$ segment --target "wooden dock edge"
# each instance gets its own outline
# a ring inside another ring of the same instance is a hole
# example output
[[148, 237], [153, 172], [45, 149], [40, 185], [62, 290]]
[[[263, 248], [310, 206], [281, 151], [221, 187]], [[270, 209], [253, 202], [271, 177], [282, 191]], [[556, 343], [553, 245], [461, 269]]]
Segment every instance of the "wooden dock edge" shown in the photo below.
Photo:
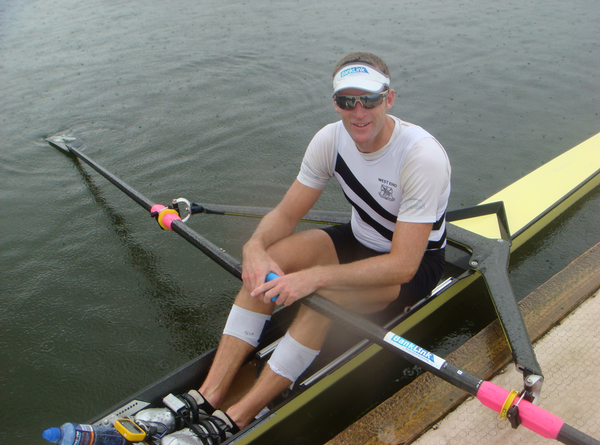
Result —
[[[327, 443], [329, 445], [370, 444], [409, 444], [434, 425], [466, 399], [469, 395], [429, 373], [424, 373], [393, 396], [378, 406]], [[600, 288], [600, 242], [522, 300], [520, 306], [531, 339], [534, 343], [539, 339]], [[447, 357], [448, 361], [482, 379], [489, 380], [511, 361], [510, 351], [498, 321], [495, 321]]]

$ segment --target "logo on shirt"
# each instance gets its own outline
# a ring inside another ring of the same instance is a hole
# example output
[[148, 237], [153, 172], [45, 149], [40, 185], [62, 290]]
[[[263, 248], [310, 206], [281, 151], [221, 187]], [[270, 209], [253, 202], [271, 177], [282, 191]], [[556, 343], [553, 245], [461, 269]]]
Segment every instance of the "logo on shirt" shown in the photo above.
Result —
[[405, 211], [410, 210], [423, 210], [427, 207], [425, 207], [425, 203], [421, 200], [416, 198], [413, 198], [409, 199], [405, 202], [401, 204], [400, 209], [401, 210]]
[[380, 197], [389, 201], [393, 201], [396, 199], [393, 195], [393, 187], [382, 184], [381, 187], [379, 194]]

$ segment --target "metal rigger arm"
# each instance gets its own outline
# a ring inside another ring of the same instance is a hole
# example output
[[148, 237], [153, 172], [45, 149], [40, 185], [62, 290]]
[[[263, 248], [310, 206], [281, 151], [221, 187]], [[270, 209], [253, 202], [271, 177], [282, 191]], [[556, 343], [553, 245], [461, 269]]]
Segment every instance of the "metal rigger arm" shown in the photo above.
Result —
[[509, 280], [508, 271], [511, 244], [509, 230], [503, 202], [498, 202], [448, 213], [448, 221], [455, 221], [483, 215], [496, 214], [501, 235], [501, 239], [491, 239], [481, 236], [452, 224], [448, 224], [448, 237], [451, 242], [462, 246], [472, 253], [467, 266], [478, 272], [482, 275], [490, 294], [503, 330], [511, 351], [517, 370], [523, 374], [524, 388], [520, 396], [533, 403], [538, 404], [544, 377], [536, 357], [524, 321]]

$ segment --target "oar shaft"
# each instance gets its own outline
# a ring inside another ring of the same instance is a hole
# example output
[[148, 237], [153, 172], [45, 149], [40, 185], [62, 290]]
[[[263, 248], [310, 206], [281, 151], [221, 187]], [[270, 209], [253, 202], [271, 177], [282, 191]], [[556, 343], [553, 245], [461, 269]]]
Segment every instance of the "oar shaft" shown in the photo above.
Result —
[[561, 442], [568, 445], [596, 445], [600, 443], [599, 441], [594, 439], [571, 426], [567, 424], [563, 424], [556, 439]]
[[[191, 214], [203, 213], [215, 215], [221, 215], [247, 217], [263, 217], [273, 208], [257, 207], [208, 204], [199, 204], [191, 203]], [[330, 211], [310, 210], [300, 221], [305, 222], [321, 224], [342, 224], [348, 222], [351, 216], [350, 212], [336, 212]]]
[[386, 330], [362, 316], [346, 309], [316, 294], [311, 295], [300, 300], [307, 306], [331, 319], [342, 323], [354, 330], [359, 332], [363, 337], [387, 350], [401, 356], [412, 363], [417, 365], [459, 388], [475, 396], [482, 381], [475, 377], [440, 358], [396, 334]]
[[342, 323], [357, 331], [365, 338], [417, 365], [468, 393], [477, 397], [481, 403], [499, 413], [517, 403], [521, 425], [544, 437], [557, 440], [568, 445], [600, 445], [599, 441], [565, 424], [563, 420], [534, 404], [528, 401], [515, 399], [507, 407], [503, 406], [511, 393], [491, 382], [482, 380], [425, 350], [396, 334], [389, 332], [372, 322], [316, 294], [314, 294], [301, 300], [307, 306], [331, 319]]
[[517, 403], [521, 425], [544, 437], [558, 440], [566, 444], [575, 445], [598, 445], [600, 442], [564, 423], [562, 419], [525, 400], [512, 400], [509, 406], [505, 406], [510, 392], [488, 381], [484, 381], [461, 369], [430, 352], [395, 334], [382, 328], [369, 320], [334, 303], [316, 294], [313, 294], [300, 300], [308, 307], [331, 319], [342, 323], [361, 334], [365, 338], [381, 347], [394, 353], [415, 364], [468, 393], [477, 397], [481, 403], [499, 413]]
[[70, 147], [70, 153], [72, 153], [82, 160], [84, 161], [113, 184], [144, 208], [149, 211], [154, 204], [150, 200], [123, 181], [108, 171], [98, 164], [96, 162], [80, 151]]

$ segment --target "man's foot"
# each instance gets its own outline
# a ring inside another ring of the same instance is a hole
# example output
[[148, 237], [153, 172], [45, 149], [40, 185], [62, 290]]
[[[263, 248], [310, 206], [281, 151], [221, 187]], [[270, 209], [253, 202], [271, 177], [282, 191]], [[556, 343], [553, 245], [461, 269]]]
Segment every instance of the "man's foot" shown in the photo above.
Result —
[[191, 390], [187, 393], [176, 396], [170, 394], [165, 399], [168, 403], [166, 408], [149, 408], [142, 410], [135, 415], [135, 420], [138, 421], [164, 425], [166, 431], [161, 432], [159, 437], [169, 431], [173, 432], [195, 423], [213, 413], [214, 409], [203, 397], [197, 390]]
[[238, 432], [239, 428], [235, 424], [224, 412], [217, 410], [212, 415], [199, 419], [198, 423], [193, 425], [192, 428], [187, 428], [165, 436], [161, 441], [161, 445], [216, 445], [220, 444]]
[[210, 415], [216, 410], [212, 406], [198, 391], [193, 389], [189, 391], [185, 394], [182, 394], [178, 397], [185, 400], [188, 404], [190, 409], [198, 412]]

